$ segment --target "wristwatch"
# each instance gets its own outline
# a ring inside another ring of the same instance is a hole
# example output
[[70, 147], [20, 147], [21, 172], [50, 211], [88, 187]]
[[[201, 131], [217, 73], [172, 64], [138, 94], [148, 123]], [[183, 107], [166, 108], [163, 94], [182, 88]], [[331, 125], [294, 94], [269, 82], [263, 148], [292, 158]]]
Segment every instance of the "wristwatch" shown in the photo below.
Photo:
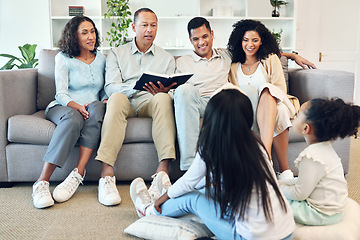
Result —
[[291, 60], [294, 60], [295, 59], [295, 55], [298, 55], [298, 52], [294, 51], [292, 51]]

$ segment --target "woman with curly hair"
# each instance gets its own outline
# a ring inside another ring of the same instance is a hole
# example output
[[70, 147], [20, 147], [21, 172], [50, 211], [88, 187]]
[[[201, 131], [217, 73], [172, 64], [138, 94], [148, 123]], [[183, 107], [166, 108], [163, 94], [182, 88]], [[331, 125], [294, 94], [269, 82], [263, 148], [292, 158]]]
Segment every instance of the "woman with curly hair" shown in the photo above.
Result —
[[267, 151], [271, 157], [272, 144], [279, 164], [280, 172], [279, 179], [292, 178], [293, 174], [289, 168], [287, 156], [288, 142], [288, 130], [291, 125], [291, 117], [295, 115], [296, 111], [294, 106], [288, 98], [285, 79], [280, 60], [280, 51], [277, 42], [271, 33], [261, 22], [253, 20], [241, 20], [233, 25], [233, 30], [230, 36], [228, 44], [228, 48], [232, 55], [233, 61], [230, 72], [229, 77], [230, 82], [242, 88], [248, 95], [252, 101], [253, 106], [257, 106], [256, 113], [256, 120], [261, 140], [264, 144]]
[[[82, 181], [85, 175], [85, 167], [94, 149], [98, 147], [102, 122], [105, 109], [106, 96], [103, 90], [104, 83], [105, 63], [105, 56], [97, 51], [99, 44], [99, 35], [94, 23], [90, 18], [83, 16], [76, 16], [69, 21], [64, 28], [59, 43], [60, 52], [55, 56], [55, 77], [56, 91], [55, 100], [50, 103], [45, 110], [46, 118], [57, 125], [44, 157], [44, 165], [40, 176], [33, 186], [33, 203], [36, 208], [45, 208], [54, 205], [54, 199], [58, 202], [64, 202], [71, 198]], [[62, 183], [55, 188], [52, 197], [49, 190], [49, 180], [56, 167], [63, 167], [70, 152], [74, 147], [77, 142], [80, 146], [80, 150], [78, 162], [76, 167]]]
[[299, 171], [298, 178], [291, 181], [280, 181], [280, 187], [289, 201], [293, 211], [296, 222], [307, 225], [328, 225], [337, 223], [341, 221], [343, 215], [343, 211], [348, 194], [347, 189], [347, 183], [344, 177], [344, 171], [342, 165], [341, 160], [332, 147], [331, 142], [339, 137], [344, 138], [348, 136], [357, 136], [360, 118], [360, 107], [353, 105], [344, 103], [342, 99], [314, 99], [301, 105], [300, 111], [293, 122], [293, 129], [304, 137], [308, 145], [306, 149], [301, 152], [295, 162], [295, 164]]

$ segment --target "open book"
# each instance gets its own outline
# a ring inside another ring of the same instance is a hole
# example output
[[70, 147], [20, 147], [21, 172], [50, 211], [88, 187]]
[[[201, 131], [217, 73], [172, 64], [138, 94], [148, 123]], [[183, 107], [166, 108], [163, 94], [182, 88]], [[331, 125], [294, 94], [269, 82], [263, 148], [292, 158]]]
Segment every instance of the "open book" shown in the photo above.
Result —
[[163, 85], [165, 88], [174, 82], [178, 83], [172, 87], [170, 88], [174, 89], [180, 85], [184, 84], [193, 74], [191, 73], [178, 73], [170, 75], [156, 73], [147, 71], [142, 74], [142, 75], [136, 83], [134, 89], [138, 90], [147, 91], [143, 88], [145, 85], [145, 83], [153, 82], [156, 87], [160, 87], [157, 83], [159, 80]]

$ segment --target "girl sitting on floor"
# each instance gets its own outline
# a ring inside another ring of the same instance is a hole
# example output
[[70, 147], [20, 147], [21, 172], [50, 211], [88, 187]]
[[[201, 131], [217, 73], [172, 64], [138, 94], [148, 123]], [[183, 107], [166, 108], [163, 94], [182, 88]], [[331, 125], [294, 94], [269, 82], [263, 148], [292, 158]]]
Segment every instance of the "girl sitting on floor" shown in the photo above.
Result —
[[[264, 146], [251, 130], [253, 119], [253, 110], [249, 98], [237, 90], [228, 89], [220, 92], [210, 99], [206, 108], [197, 146], [198, 152], [192, 164], [186, 173], [179, 179], [156, 201], [152, 203], [143, 179], [137, 178], [131, 183], [130, 192], [133, 202], [140, 217], [154, 214], [173, 217], [177, 217], [191, 213], [197, 215], [214, 234], [220, 239], [291, 239], [295, 226], [292, 213], [289, 205], [279, 188], [274, 171]], [[196, 190], [201, 182], [205, 183], [206, 195]], [[163, 192], [163, 182], [156, 183], [159, 192]]]
[[293, 122], [293, 129], [304, 137], [309, 146], [299, 154], [299, 157], [295, 160], [295, 164], [299, 171], [298, 179], [280, 181], [280, 187], [289, 201], [293, 211], [295, 220], [298, 223], [306, 225], [328, 225], [340, 222], [342, 218], [346, 199], [348, 195], [347, 186], [341, 161], [332, 146], [330, 141], [339, 137], [344, 138], [348, 136], [356, 135], [359, 126], [360, 114], [360, 107], [344, 103], [342, 99], [314, 99], [301, 105], [300, 111]]

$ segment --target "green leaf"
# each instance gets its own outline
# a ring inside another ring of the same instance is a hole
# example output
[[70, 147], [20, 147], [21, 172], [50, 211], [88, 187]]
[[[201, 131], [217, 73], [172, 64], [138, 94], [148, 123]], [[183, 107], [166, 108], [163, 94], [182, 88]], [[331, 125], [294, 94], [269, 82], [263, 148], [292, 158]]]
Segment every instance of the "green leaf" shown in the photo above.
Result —
[[15, 58], [13, 59], [19, 60], [17, 57], [9, 54], [0, 54], [0, 57]]
[[113, 11], [118, 11], [120, 15], [112, 18], [111, 19], [110, 29], [107, 33], [108, 38], [107, 39], [110, 43], [109, 42], [110, 46], [119, 46], [123, 41], [123, 36], [125, 36], [132, 21], [129, 17], [131, 14], [129, 3], [129, 0], [107, 0], [106, 3], [108, 9], [107, 10], [106, 14], [113, 14]]
[[276, 6], [287, 5], [288, 3], [288, 2], [280, 0], [270, 0], [270, 4], [274, 7]]
[[19, 69], [32, 68], [33, 68], [33, 65], [30, 63], [25, 63], [27, 64], [22, 64], [19, 66], [18, 67]]
[[31, 52], [25, 47], [18, 46], [20, 47], [18, 47], [20, 50], [22, 55], [26, 62], [27, 63], [31, 61], [32, 60], [31, 57]]
[[15, 59], [13, 58], [14, 59], [10, 59], [4, 66], [0, 68], [0, 70], [5, 70], [12, 69], [15, 65], [11, 63], [13, 63]]

